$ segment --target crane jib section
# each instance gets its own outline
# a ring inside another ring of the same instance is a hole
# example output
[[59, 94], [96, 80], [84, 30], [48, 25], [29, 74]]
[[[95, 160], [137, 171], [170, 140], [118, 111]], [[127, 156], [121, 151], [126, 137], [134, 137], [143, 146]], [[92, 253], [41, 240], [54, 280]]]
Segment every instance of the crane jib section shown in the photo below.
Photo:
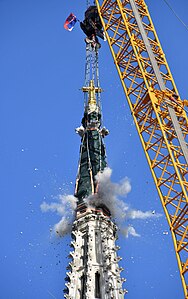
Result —
[[128, 102], [131, 110], [141, 142], [157, 189], [171, 230], [181, 277], [185, 294], [185, 298], [188, 298], [188, 261], [187, 257], [188, 247], [188, 184], [187, 180], [188, 176], [188, 121], [185, 108], [187, 101], [182, 101], [179, 95], [155, 30], [146, 5], [143, 0], [96, 0], [96, 4], [99, 12], [109, 46]]

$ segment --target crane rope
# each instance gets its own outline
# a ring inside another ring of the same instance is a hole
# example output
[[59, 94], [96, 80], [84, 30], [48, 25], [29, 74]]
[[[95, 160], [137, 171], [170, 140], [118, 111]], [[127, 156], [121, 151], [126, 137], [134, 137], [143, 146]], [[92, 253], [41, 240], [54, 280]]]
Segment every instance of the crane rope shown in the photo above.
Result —
[[[98, 52], [98, 50], [97, 46], [86, 42], [86, 54], [85, 75], [85, 86], [88, 87], [90, 83], [90, 80], [93, 80], [95, 86], [99, 88], [100, 87], [99, 74]], [[92, 166], [90, 154], [89, 140], [88, 131], [86, 131], [86, 144], [88, 160], [88, 170], [90, 174], [92, 193], [94, 193], [94, 180], [92, 172]], [[99, 139], [99, 149], [100, 153], [99, 164], [99, 171], [101, 171], [102, 167], [102, 158], [101, 160], [102, 152], [102, 142], [101, 138], [102, 138], [100, 133], [98, 129]], [[97, 102], [101, 113], [101, 107], [100, 92], [98, 92], [97, 94], [96, 92]], [[88, 103], [88, 95], [87, 91], [84, 95], [84, 105], [86, 109], [86, 107]], [[91, 5], [91, 1], [87, 0], [87, 8]], [[101, 114], [101, 124], [102, 122], [102, 112]], [[95, 5], [95, 1], [93, 1], [94, 6]]]
[[174, 14], [178, 20], [182, 23], [184, 27], [188, 30], [188, 27], [184, 22], [178, 15], [172, 7], [167, 0], [163, 0]]
[[[86, 56], [85, 71], [85, 81], [84, 83], [86, 87], [89, 86], [90, 74], [90, 59], [91, 61], [90, 55], [91, 57], [90, 47], [91, 45], [90, 44], [86, 44]], [[87, 93], [84, 93], [84, 105], [86, 108], [87, 102]]]
[[[98, 49], [96, 49], [95, 59], [96, 71], [96, 85], [99, 89], [100, 87], [99, 72], [99, 56]], [[101, 102], [100, 91], [97, 95], [97, 99], [99, 108], [101, 113], [101, 127], [103, 124], [103, 119], [102, 106]]]
[[[95, 60], [96, 74], [96, 85], [99, 89], [100, 86], [99, 75], [99, 69], [98, 54], [98, 49], [96, 49], [95, 56]], [[101, 108], [100, 93], [98, 93], [98, 102], [99, 108]]]
[[[91, 43], [86, 43], [86, 53], [85, 72], [85, 81], [84, 83], [87, 88], [91, 79], [93, 80], [96, 87], [100, 87], [99, 74], [98, 54], [98, 49], [92, 47]], [[100, 108], [101, 106], [100, 97], [100, 93], [97, 93], [97, 101]], [[87, 93], [85, 99], [85, 103], [86, 105], [87, 97]]]
[[91, 55], [91, 59], [92, 73], [92, 79], [95, 84], [96, 79], [95, 81], [96, 77], [95, 79], [96, 76], [95, 75], [95, 68], [96, 70], [95, 65], [95, 60], [94, 53], [92, 50]]

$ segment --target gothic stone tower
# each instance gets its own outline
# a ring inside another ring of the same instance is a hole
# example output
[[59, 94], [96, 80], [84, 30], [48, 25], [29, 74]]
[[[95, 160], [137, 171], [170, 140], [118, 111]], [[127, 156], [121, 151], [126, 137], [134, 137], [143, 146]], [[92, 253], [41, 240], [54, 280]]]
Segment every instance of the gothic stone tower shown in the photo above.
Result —
[[[116, 254], [119, 249], [116, 245], [117, 233], [117, 226], [112, 220], [110, 211], [105, 204], [95, 205], [94, 198], [92, 203], [92, 198], [97, 193], [100, 182], [96, 180], [96, 175], [104, 170], [107, 165], [106, 160], [105, 149], [103, 141], [104, 137], [108, 134], [108, 130], [101, 128], [101, 119], [100, 94], [102, 90], [99, 86], [98, 73], [98, 50], [95, 44], [86, 43], [86, 76], [85, 85], [82, 90], [85, 96], [85, 109], [81, 127], [76, 129], [81, 138], [80, 157], [75, 192], [77, 199], [77, 208], [75, 218], [72, 229], [72, 239], [71, 246], [73, 249], [69, 257], [72, 259], [67, 268], [68, 269], [66, 280], [65, 298], [70, 299], [123, 299], [126, 291], [122, 289], [123, 280], [120, 275], [123, 268], [119, 267], [118, 262], [122, 259]], [[91, 197], [89, 206], [86, 200]]]

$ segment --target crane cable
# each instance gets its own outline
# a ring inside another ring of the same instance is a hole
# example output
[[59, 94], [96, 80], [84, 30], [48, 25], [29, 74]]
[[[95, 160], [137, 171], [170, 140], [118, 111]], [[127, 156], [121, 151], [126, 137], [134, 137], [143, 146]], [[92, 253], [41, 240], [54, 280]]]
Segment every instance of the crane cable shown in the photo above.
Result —
[[[86, 88], [87, 87], [89, 86], [90, 74], [90, 69], [91, 53], [90, 49], [91, 45], [90, 44], [86, 44], [86, 56], [85, 71], [85, 80], [84, 84]], [[84, 94], [84, 105], [86, 109], [88, 97], [88, 93], [86, 91]]]
[[[96, 85], [99, 89], [100, 86], [99, 75], [99, 69], [98, 54], [98, 49], [96, 49], [95, 56], [95, 60], [96, 74]], [[99, 91], [98, 96], [98, 102], [99, 108], [101, 108], [100, 93]]]
[[92, 73], [92, 79], [94, 83], [94, 85], [96, 80], [94, 79], [96, 79], [95, 72], [96, 68], [95, 63], [95, 58], [94, 51], [92, 51], [91, 54], [91, 59]]
[[[96, 69], [95, 64], [95, 56], [94, 51], [92, 48], [92, 47], [91, 43], [86, 43], [86, 55], [85, 74], [85, 86], [88, 87], [90, 82], [90, 79], [93, 79], [95, 83], [95, 73]], [[88, 170], [90, 178], [92, 195], [95, 191], [94, 185], [94, 181], [93, 172], [92, 166], [90, 153], [89, 138], [89, 133], [86, 127], [86, 131], [84, 137], [86, 137], [86, 146], [88, 161]], [[84, 103], [86, 109], [88, 102], [88, 92], [85, 92], [84, 97]], [[81, 161], [82, 151], [80, 157], [80, 163]], [[87, 1], [87, 5], [88, 3], [90, 1]], [[79, 175], [80, 173], [80, 168], [79, 170]], [[82, 142], [82, 146], [83, 148], [83, 144]]]
[[[91, 43], [86, 44], [86, 54], [85, 75], [85, 87], [89, 86], [90, 79], [92, 79], [94, 83], [95, 86], [99, 88], [100, 87], [99, 74], [98, 54], [98, 50], [95, 46], [93, 49]], [[90, 155], [89, 140], [88, 131], [86, 131], [86, 144], [88, 159], [88, 164], [89, 168], [88, 168], [90, 175], [91, 183], [92, 193], [94, 193], [94, 183], [92, 171], [92, 165]], [[101, 158], [102, 154], [102, 142], [100, 133], [98, 131], [99, 135], [100, 158], [99, 165], [99, 171], [101, 171], [102, 167], [102, 162]], [[101, 112], [101, 107], [100, 93], [101, 92], [97, 93], [97, 101], [100, 111]], [[88, 93], [85, 93], [84, 98], [84, 102], [85, 108], [86, 108], [88, 101]], [[91, 1], [87, 0], [87, 8], [91, 5]], [[93, 1], [93, 4], [95, 4], [95, 1]], [[102, 116], [102, 112], [101, 114], [101, 118]]]
[[170, 4], [169, 4], [167, 0], [163, 0], [174, 14], [177, 18], [183, 25], [188, 31], [188, 27], [183, 21], [177, 14]]
[[[96, 48], [95, 55], [95, 60], [96, 76], [96, 85], [99, 89], [100, 88], [99, 71], [99, 61], [98, 48]], [[101, 132], [97, 132], [99, 133], [99, 146], [100, 150], [99, 148], [100, 153], [99, 162], [99, 170], [101, 173], [102, 169], [102, 137], [100, 133]], [[97, 95], [97, 100], [101, 115], [101, 127], [103, 124], [103, 120], [102, 107], [101, 103], [100, 92], [98, 92]]]

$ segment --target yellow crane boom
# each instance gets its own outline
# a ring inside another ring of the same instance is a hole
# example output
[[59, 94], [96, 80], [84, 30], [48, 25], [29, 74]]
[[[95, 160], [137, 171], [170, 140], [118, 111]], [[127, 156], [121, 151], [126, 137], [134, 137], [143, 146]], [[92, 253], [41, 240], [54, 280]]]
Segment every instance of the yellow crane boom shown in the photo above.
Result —
[[187, 197], [188, 185], [187, 179], [188, 173], [188, 149], [187, 145], [188, 131], [188, 123], [185, 108], [187, 101], [182, 101], [179, 95], [151, 19], [147, 6], [143, 0], [96, 0], [96, 3], [110, 49], [128, 102], [131, 110], [141, 142], [164, 210], [171, 230], [173, 240], [181, 278], [186, 299], [188, 298], [188, 260], [187, 256], [188, 248], [188, 195]]

